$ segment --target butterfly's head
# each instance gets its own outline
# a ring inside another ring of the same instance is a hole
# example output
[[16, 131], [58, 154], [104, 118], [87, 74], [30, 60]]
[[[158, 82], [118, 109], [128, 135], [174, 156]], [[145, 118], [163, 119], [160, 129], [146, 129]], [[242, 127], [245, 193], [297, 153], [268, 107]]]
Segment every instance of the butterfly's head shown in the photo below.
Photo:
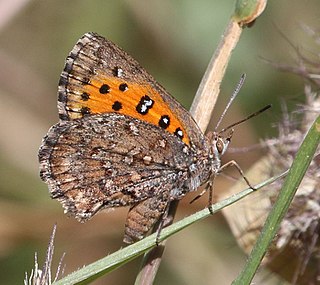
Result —
[[224, 154], [227, 149], [234, 131], [233, 129], [230, 129], [227, 133], [222, 131], [223, 132], [212, 132], [208, 134], [208, 138], [210, 143], [211, 151], [212, 154], [214, 158], [216, 158], [220, 159], [220, 157]]

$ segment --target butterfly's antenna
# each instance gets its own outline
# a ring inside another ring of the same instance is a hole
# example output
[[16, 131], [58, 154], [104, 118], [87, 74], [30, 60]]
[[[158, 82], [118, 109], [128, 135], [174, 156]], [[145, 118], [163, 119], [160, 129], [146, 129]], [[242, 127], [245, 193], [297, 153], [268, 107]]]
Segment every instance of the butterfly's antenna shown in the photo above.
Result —
[[245, 80], [246, 76], [246, 74], [242, 74], [242, 75], [234, 91], [233, 92], [231, 97], [228, 103], [218, 121], [215, 128], [215, 132], [216, 132], [224, 117], [227, 111], [236, 97], [240, 90]]
[[235, 126], [240, 124], [250, 119], [251, 118], [256, 116], [270, 108], [271, 108], [272, 105], [270, 104], [257, 111], [251, 114], [245, 118], [239, 121], [234, 123], [223, 129], [218, 133], [220, 133], [224, 132]]

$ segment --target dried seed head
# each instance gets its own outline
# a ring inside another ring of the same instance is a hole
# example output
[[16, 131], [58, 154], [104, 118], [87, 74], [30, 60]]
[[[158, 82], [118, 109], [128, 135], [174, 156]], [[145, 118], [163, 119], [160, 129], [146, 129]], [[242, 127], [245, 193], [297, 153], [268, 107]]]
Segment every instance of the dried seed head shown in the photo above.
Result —
[[[280, 226], [278, 234], [275, 238], [273, 247], [267, 260], [272, 269], [275, 256], [278, 260], [282, 256], [284, 264], [288, 264], [285, 260], [294, 260], [292, 271], [293, 275], [287, 277], [292, 282], [299, 283], [303, 280], [304, 284], [309, 284], [309, 282], [316, 282], [320, 280], [320, 241], [319, 237], [320, 231], [320, 166], [319, 162], [320, 152], [320, 148], [318, 148], [315, 155], [288, 211]], [[274, 171], [287, 169], [291, 165], [308, 129], [312, 124], [320, 112], [320, 97], [311, 92], [309, 85], [305, 90], [306, 94], [306, 105], [300, 106], [298, 110], [290, 116], [285, 114], [285, 118], [279, 129], [280, 137], [274, 140], [265, 142], [269, 150], [268, 155], [271, 162], [270, 175], [274, 175]], [[279, 180], [272, 185], [267, 193], [270, 193], [270, 200], [274, 201], [282, 185], [283, 180]], [[295, 117], [302, 114], [302, 120], [300, 125]]]
[[[320, 240], [318, 236], [320, 231], [320, 150], [319, 148], [299, 188], [286, 216], [282, 222], [278, 233], [267, 255], [263, 261], [271, 270], [290, 282], [294, 284], [318, 284], [320, 276]], [[256, 163], [246, 174], [250, 182], [254, 184], [265, 180], [284, 171], [290, 167], [295, 156], [306, 133], [320, 112], [320, 96], [312, 93], [310, 87], [306, 87], [306, 102], [303, 106], [299, 106], [298, 110], [289, 115], [283, 106], [284, 118], [279, 127], [279, 137], [267, 140], [261, 144], [268, 149], [267, 155]], [[260, 233], [266, 218], [283, 184], [283, 180], [278, 180], [272, 184], [240, 201], [233, 206], [225, 208], [223, 212], [240, 247], [249, 255]], [[245, 188], [242, 181], [238, 181], [235, 186], [229, 189], [229, 195], [239, 192]]]

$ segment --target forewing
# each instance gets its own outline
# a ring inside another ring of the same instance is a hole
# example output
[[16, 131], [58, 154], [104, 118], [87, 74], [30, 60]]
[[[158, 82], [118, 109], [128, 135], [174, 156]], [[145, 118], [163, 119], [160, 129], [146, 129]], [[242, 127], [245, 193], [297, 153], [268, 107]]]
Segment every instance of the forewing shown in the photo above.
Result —
[[78, 119], [88, 115], [103, 113], [115, 112], [133, 117], [150, 123], [164, 129], [172, 134], [176, 134], [182, 141], [189, 145], [194, 145], [199, 148], [203, 148], [203, 135], [189, 113], [160, 85], [129, 55], [110, 41], [94, 33], [86, 33], [77, 43], [67, 58], [65, 67], [59, 82], [59, 96], [58, 100], [59, 116], [61, 120], [69, 120]]

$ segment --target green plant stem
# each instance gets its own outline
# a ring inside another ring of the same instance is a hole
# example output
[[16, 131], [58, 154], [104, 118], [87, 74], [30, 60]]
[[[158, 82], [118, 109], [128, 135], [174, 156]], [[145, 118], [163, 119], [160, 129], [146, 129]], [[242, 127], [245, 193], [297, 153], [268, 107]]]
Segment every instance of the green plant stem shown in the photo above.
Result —
[[269, 215], [268, 216], [261, 233], [251, 253], [243, 270], [233, 282], [232, 285], [239, 285], [250, 284], [259, 266], [271, 243], [279, 228], [281, 222], [284, 217], [297, 190], [312, 160], [320, 141], [320, 117], [319, 115], [313, 124], [304, 140], [290, 169], [283, 186], [275, 203]]

